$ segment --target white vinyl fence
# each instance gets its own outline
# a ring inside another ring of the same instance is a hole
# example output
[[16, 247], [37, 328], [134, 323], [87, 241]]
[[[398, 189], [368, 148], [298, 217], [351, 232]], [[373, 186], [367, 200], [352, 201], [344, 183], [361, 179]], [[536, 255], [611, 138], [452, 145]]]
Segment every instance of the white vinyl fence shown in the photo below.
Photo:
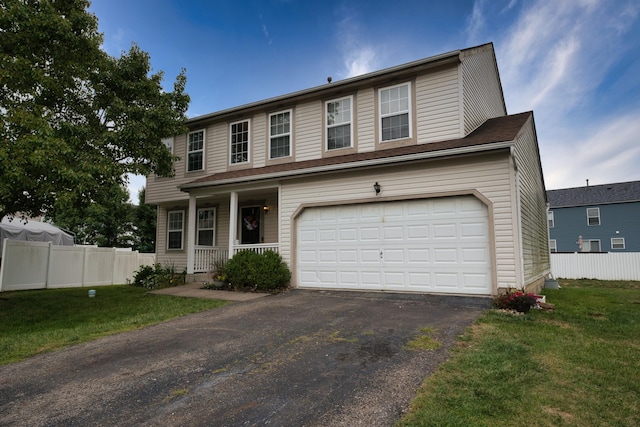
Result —
[[8, 291], [32, 289], [59, 288], [124, 284], [133, 279], [134, 272], [144, 265], [153, 265], [155, 261], [155, 254], [142, 254], [135, 251], [112, 248], [102, 248], [82, 246], [59, 246], [46, 242], [17, 241], [6, 239], [3, 247], [0, 271], [0, 291]]
[[551, 263], [551, 272], [555, 278], [579, 279], [583, 278], [605, 280], [631, 280], [640, 281], [640, 252], [619, 252], [615, 253], [551, 253], [550, 259]]

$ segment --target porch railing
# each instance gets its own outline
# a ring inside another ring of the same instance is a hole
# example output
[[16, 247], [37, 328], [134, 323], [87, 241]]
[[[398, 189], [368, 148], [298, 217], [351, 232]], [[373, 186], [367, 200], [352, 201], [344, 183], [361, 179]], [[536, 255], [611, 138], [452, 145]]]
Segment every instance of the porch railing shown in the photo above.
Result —
[[215, 262], [225, 262], [228, 258], [228, 247], [195, 247], [194, 266], [194, 272], [198, 272], [198, 273], [214, 271]]
[[279, 252], [279, 243], [264, 243], [262, 244], [252, 244], [234, 245], [234, 254], [244, 250], [250, 250], [261, 254], [268, 250], [271, 250], [275, 252]]
[[[228, 247], [196, 247], [194, 257], [194, 272], [199, 273], [214, 271], [216, 262], [225, 262], [228, 258]], [[254, 244], [234, 245], [233, 252], [235, 254], [244, 250], [250, 250], [261, 254], [268, 250], [279, 252], [279, 243], [267, 243], [265, 244]]]

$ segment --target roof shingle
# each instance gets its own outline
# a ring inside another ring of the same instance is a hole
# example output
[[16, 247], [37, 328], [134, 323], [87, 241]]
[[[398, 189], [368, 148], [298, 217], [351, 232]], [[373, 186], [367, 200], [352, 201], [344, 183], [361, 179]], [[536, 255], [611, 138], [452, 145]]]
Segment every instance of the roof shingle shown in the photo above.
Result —
[[608, 204], [640, 201], [640, 181], [632, 181], [628, 182], [598, 185], [552, 190], [547, 190], [547, 198], [551, 208]]

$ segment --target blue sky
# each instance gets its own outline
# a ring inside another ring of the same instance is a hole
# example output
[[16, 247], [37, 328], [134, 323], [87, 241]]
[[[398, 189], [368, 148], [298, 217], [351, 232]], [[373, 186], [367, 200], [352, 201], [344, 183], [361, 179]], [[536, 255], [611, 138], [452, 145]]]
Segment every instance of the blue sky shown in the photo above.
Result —
[[[438, 1], [410, 0], [383, 1], [251, 0], [207, 1], [185, 0], [94, 0], [89, 10], [99, 18], [99, 29], [104, 35], [104, 49], [115, 57], [135, 43], [150, 54], [154, 71], [164, 71], [166, 88], [170, 90], [177, 74], [185, 67], [187, 76], [187, 91], [192, 99], [187, 116], [192, 117], [324, 84], [329, 75], [335, 81], [466, 47], [493, 41], [509, 115], [533, 109], [547, 190], [592, 184], [640, 180], [640, 3], [636, 0], [461, 0]], [[135, 202], [138, 188], [144, 186], [144, 178], [132, 177], [130, 187]]]

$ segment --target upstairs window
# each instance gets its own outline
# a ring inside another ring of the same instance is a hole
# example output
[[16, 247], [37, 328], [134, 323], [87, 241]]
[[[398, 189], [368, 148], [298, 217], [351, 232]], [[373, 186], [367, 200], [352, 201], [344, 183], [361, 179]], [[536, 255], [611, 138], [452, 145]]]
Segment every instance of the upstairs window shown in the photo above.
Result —
[[172, 155], [174, 152], [174, 138], [172, 137], [169, 138], [163, 138], [161, 141], [164, 146], [167, 147], [167, 148]]
[[184, 211], [168, 211], [167, 228], [168, 232], [167, 239], [167, 249], [172, 250], [179, 250], [183, 248], [183, 239], [184, 217]]
[[551, 253], [553, 253], [557, 252], [557, 243], [555, 239], [551, 239], [549, 242], [549, 249]]
[[249, 120], [233, 123], [230, 126], [230, 163], [233, 164], [249, 163], [250, 133], [250, 125]]
[[188, 143], [187, 162], [187, 172], [203, 170], [204, 148], [204, 130], [200, 130], [202, 131], [191, 132], [188, 134], [188, 138], [187, 145]]
[[327, 142], [327, 150], [331, 150], [343, 148], [348, 148], [352, 146], [352, 97], [330, 101], [326, 103]]
[[600, 224], [600, 213], [599, 208], [587, 208], [586, 210], [587, 214], [587, 218], [588, 226], [599, 226]]
[[406, 83], [401, 85], [380, 89], [378, 94], [379, 102], [381, 141], [388, 141], [411, 137], [411, 110], [410, 83]]
[[611, 238], [611, 248], [612, 250], [617, 249], [615, 250], [625, 249], [625, 239], [623, 238]]
[[554, 228], [554, 212], [552, 211], [548, 211], [548, 227], [550, 228]]
[[273, 159], [291, 156], [291, 111], [281, 112], [282, 113], [270, 114], [269, 119], [270, 124], [269, 131], [269, 144], [270, 142], [269, 152], [270, 159]]
[[215, 242], [214, 238], [215, 234], [215, 218], [216, 208], [204, 208], [198, 210], [197, 237], [197, 246], [214, 246]]

